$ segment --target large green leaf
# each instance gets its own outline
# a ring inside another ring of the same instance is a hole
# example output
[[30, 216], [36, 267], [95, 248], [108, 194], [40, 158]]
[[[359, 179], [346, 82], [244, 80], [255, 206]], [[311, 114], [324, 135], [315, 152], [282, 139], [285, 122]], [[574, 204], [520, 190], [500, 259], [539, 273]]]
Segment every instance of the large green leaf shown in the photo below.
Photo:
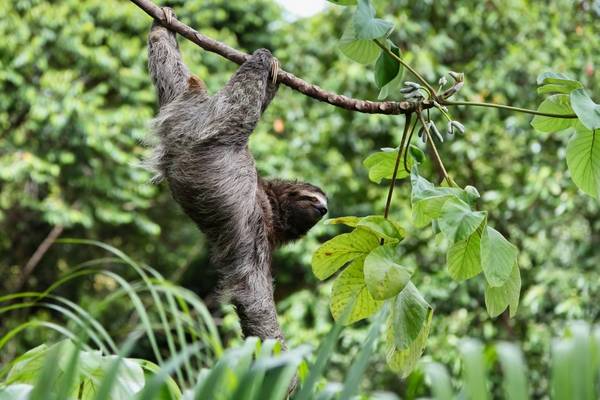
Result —
[[[41, 345], [27, 352], [11, 369], [5, 383], [35, 384], [42, 373], [44, 362], [52, 355], [57, 357], [53, 366], [59, 375], [64, 374], [77, 347], [69, 340], [64, 340], [51, 346]], [[99, 351], [79, 351], [78, 355], [77, 366], [78, 375], [70, 390], [69, 396], [73, 398], [91, 399], [95, 397], [98, 388], [108, 369], [118, 357], [113, 355], [105, 356]], [[142, 368], [137, 360], [125, 358], [121, 360], [119, 373], [110, 390], [111, 399], [130, 399], [144, 387], [145, 379]]]
[[596, 104], [583, 89], [578, 89], [571, 92], [570, 97], [572, 107], [582, 124], [591, 130], [600, 129], [600, 105]]
[[399, 349], [396, 345], [395, 339], [397, 336], [396, 327], [392, 315], [388, 320], [386, 332], [386, 358], [389, 366], [400, 374], [402, 378], [406, 378], [414, 369], [418, 360], [419, 360], [427, 343], [433, 315], [433, 311], [430, 307], [427, 311], [427, 315], [423, 323], [415, 340], [414, 339], [406, 349]]
[[333, 224], [331, 225], [339, 224], [346, 225], [351, 227], [355, 227], [362, 218], [363, 217], [351, 216], [343, 216], [345, 217], [340, 217], [328, 219], [329, 220], [324, 221], [325, 224]]
[[483, 227], [477, 229], [464, 239], [454, 243], [447, 252], [447, 263], [449, 273], [453, 279], [460, 282], [471, 278], [480, 273], [482, 269], [481, 260], [481, 247], [480, 242], [481, 238], [481, 234]]
[[452, 243], [466, 239], [479, 227], [486, 218], [486, 213], [479, 211], [472, 211], [468, 204], [457, 198], [451, 198], [444, 203], [439, 220], [439, 227], [449, 241]]
[[393, 27], [393, 24], [381, 19], [375, 18], [375, 10], [368, 0], [358, 0], [358, 4], [353, 19], [353, 24], [355, 28], [356, 39], [360, 39], [371, 40], [381, 38], [387, 35]]
[[484, 354], [485, 355], [483, 346], [478, 341], [471, 339], [464, 339], [460, 341], [459, 349], [462, 355], [463, 363], [463, 370], [464, 392], [466, 399], [488, 400], [490, 397], [490, 389], [487, 384], [487, 371]]
[[377, 236], [378, 238], [383, 239], [388, 243], [393, 242], [395, 243], [401, 241], [406, 235], [404, 228], [397, 223], [381, 215], [372, 215], [361, 218], [355, 226], [360, 229], [365, 229]]
[[[386, 52], [382, 51], [376, 62], [374, 75], [376, 84], [378, 88], [382, 88], [397, 77], [401, 71], [400, 68], [400, 63]], [[392, 53], [399, 57], [400, 56], [400, 52], [399, 48], [392, 44], [390, 44], [389, 48]]]
[[386, 244], [373, 249], [366, 258], [364, 264], [364, 276], [366, 285], [373, 298], [377, 300], [384, 300], [394, 296], [404, 289], [414, 272], [415, 268], [401, 265], [401, 256], [399, 252], [400, 247], [396, 244]]
[[486, 282], [485, 295], [485, 301], [488, 314], [492, 317], [495, 317], [499, 315], [508, 307], [510, 308], [510, 315], [511, 317], [515, 315], [517, 311], [520, 295], [521, 284], [520, 271], [517, 263], [514, 264], [509, 280], [502, 287], [491, 287]]
[[447, 200], [456, 197], [453, 195], [446, 194], [444, 195], [432, 196], [418, 201], [413, 204], [412, 209], [413, 221], [416, 227], [421, 228], [430, 224], [434, 220], [440, 217], [443, 207]]
[[[567, 129], [573, 126], [575, 121], [574, 119], [558, 118], [536, 115], [530, 124], [537, 130], [541, 132], [555, 132]], [[538, 111], [547, 113], [551, 113], [565, 115], [573, 114], [573, 109], [571, 108], [569, 96], [564, 94], [550, 96], [539, 105]]]
[[[375, 183], [380, 183], [382, 179], [392, 179], [396, 160], [398, 156], [398, 148], [394, 149], [382, 149], [382, 151], [371, 154], [363, 161], [363, 165], [369, 170], [369, 179]], [[401, 161], [397, 171], [397, 179], [401, 179], [407, 177], [409, 174], [405, 170], [402, 164], [402, 154], [401, 156]], [[406, 161], [410, 162], [409, 169], [412, 164], [412, 158]]]
[[423, 177], [419, 176], [415, 166], [411, 172], [411, 195], [412, 211], [414, 223], [417, 227], [426, 227], [431, 221], [440, 217], [443, 207], [447, 200], [454, 198], [459, 198], [468, 202], [468, 194], [463, 190], [458, 188], [442, 187], [437, 187]]
[[379, 245], [379, 240], [375, 235], [364, 229], [357, 229], [349, 233], [341, 234], [326, 242], [313, 254], [312, 261], [312, 268], [313, 272], [317, 278], [322, 280], [328, 278], [344, 265], [350, 261], [358, 257], [367, 255], [371, 250]]
[[330, 303], [331, 313], [336, 321], [341, 317], [348, 304], [353, 302], [352, 308], [346, 322], [346, 325], [371, 316], [385, 303], [374, 299], [367, 288], [363, 271], [365, 257], [360, 257], [352, 262], [336, 279], [333, 285]]
[[567, 146], [567, 152], [566, 156], [568, 169], [575, 184], [586, 193], [596, 198], [600, 198], [600, 137], [598, 137], [598, 131], [592, 131], [578, 124], [576, 132], [570, 140]]
[[351, 22], [347, 27], [340, 40], [339, 47], [343, 54], [353, 60], [362, 64], [371, 64], [376, 60], [381, 50], [372, 40], [358, 39], [353, 23]]
[[549, 93], [557, 93], [568, 94], [574, 90], [584, 87], [580, 82], [573, 80], [569, 78], [565, 75], [560, 73], [546, 72], [541, 74], [537, 77], [537, 81], [538, 85], [542, 85], [538, 89], [538, 93], [542, 94]]
[[488, 226], [483, 231], [481, 242], [481, 259], [483, 271], [488, 284], [493, 287], [499, 287], [504, 285], [508, 280], [510, 276], [517, 259], [518, 249], [507, 240], [503, 236], [500, 232]]
[[426, 321], [429, 311], [433, 310], [412, 282], [408, 282], [405, 288], [401, 291], [393, 302], [392, 309], [392, 321], [394, 332], [394, 342], [396, 347], [400, 350], [405, 350], [417, 339]]

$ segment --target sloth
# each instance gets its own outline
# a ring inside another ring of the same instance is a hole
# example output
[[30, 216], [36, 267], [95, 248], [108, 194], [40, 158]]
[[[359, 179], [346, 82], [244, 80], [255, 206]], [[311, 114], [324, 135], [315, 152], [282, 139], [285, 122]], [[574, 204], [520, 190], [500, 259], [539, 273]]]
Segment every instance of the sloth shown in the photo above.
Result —
[[[152, 125], [154, 148], [148, 164], [156, 173], [156, 180], [166, 180], [174, 199], [205, 235], [211, 247], [211, 262], [218, 270], [220, 277], [219, 289], [236, 307], [244, 335], [284, 340], [277, 319], [273, 291], [271, 261], [272, 253], [277, 247], [295, 240], [307, 233], [327, 212], [327, 197], [320, 188], [309, 183], [264, 179], [258, 175], [253, 157], [248, 148], [248, 141], [261, 116], [277, 92], [277, 61], [266, 48], [257, 50], [243, 63], [225, 86], [217, 94], [209, 95], [203, 81], [191, 74], [181, 58], [175, 34], [155, 19], [148, 37], [149, 71], [158, 94], [159, 112]], [[175, 16], [170, 8], [163, 8], [168, 23]]]

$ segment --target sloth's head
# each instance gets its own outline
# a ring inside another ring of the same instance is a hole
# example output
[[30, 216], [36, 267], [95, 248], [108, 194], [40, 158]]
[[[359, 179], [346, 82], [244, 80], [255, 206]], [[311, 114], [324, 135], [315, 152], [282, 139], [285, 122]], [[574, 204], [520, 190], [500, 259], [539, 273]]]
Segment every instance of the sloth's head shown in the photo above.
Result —
[[327, 212], [327, 198], [324, 192], [318, 187], [308, 183], [277, 181], [272, 181], [270, 187], [276, 201], [271, 201], [276, 207], [275, 214], [277, 219], [275, 228], [276, 242], [283, 243], [292, 241], [301, 237], [307, 233]]

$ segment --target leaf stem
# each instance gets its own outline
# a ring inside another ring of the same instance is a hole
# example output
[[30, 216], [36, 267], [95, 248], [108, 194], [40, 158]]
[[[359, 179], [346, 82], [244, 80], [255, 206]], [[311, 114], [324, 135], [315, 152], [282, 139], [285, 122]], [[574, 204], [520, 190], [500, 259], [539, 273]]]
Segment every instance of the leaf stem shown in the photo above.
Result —
[[434, 157], [443, 175], [444, 179], [449, 185], [453, 185], [452, 184], [447, 172], [439, 154], [436, 146], [431, 135], [428, 127], [423, 117], [421, 112], [417, 113], [419, 119], [425, 130], [425, 133], [434, 153]]
[[373, 39], [376, 45], [380, 47], [385, 53], [397, 61], [407, 69], [420, 83], [424, 85], [432, 98], [436, 99], [436, 92], [434, 88], [429, 84], [425, 78], [424, 78], [414, 69], [405, 61], [402, 58], [395, 54], [382, 43], [381, 43], [379, 39]]
[[452, 101], [439, 99], [440, 104], [447, 106], [461, 106], [459, 105], [467, 106], [484, 107], [501, 109], [524, 113], [549, 117], [555, 118], [572, 119], [578, 118], [576, 114], [558, 114], [542, 112], [535, 110], [505, 105], [500, 104], [480, 102], [460, 101]]
[[407, 157], [409, 148], [415, 129], [418, 124], [418, 119], [415, 119], [415, 120], [410, 131], [406, 145], [406, 150], [404, 153], [403, 162], [404, 170], [410, 174], [411, 171], [408, 168], [407, 161]]
[[412, 114], [406, 114], [405, 119], [405, 123], [402, 136], [401, 143], [399, 147], [395, 163], [392, 177], [389, 188], [384, 211], [384, 218], [387, 219], [389, 214], [389, 211], [391, 206], [392, 196], [397, 176], [400, 160], [404, 147], [407, 136], [412, 120]]
[[461, 105], [465, 106], [482, 107], [494, 108], [535, 115], [550, 117], [554, 118], [571, 119], [577, 118], [577, 115], [573, 114], [562, 114], [548, 113], [530, 109], [493, 103], [464, 101], [452, 101], [439, 98], [435, 90], [423, 76], [422, 76], [404, 60], [389, 49], [378, 39], [372, 40], [388, 55], [397, 61], [407, 69], [427, 90], [433, 99], [443, 106], [457, 106]]

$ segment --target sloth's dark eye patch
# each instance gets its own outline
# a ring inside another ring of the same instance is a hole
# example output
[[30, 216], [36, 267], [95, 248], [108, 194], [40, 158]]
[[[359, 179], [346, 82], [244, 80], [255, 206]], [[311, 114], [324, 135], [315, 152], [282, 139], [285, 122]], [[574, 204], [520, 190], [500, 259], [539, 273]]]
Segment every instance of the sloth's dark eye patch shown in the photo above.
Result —
[[304, 201], [318, 202], [318, 199], [312, 196], [308, 196], [304, 195], [299, 197], [299, 200]]

